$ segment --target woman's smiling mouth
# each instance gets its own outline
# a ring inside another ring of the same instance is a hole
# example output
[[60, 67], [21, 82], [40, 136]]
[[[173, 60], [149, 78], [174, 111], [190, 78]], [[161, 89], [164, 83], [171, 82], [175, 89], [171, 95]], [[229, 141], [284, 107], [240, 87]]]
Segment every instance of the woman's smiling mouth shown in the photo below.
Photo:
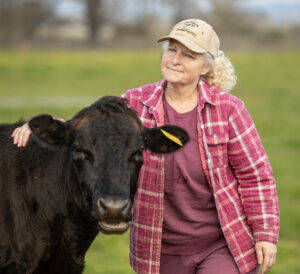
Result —
[[168, 67], [167, 68], [167, 69], [172, 71], [175, 72], [182, 73], [183, 71], [178, 70]]

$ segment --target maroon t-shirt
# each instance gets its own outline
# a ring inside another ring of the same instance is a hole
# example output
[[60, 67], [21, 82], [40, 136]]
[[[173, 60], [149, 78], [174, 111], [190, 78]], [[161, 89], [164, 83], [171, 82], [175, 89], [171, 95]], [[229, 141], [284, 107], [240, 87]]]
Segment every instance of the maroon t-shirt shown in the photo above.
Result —
[[162, 253], [184, 255], [190, 254], [204, 250], [211, 245], [217, 243], [223, 246], [226, 244], [221, 229], [213, 196], [204, 173], [202, 166], [198, 142], [197, 125], [197, 108], [185, 113], [178, 113], [170, 106], [164, 97], [163, 101], [165, 116], [165, 124], [171, 124], [179, 126], [183, 128], [189, 133], [190, 141], [184, 148], [174, 153], [165, 155], [165, 173], [164, 196], [164, 216], [162, 240]]

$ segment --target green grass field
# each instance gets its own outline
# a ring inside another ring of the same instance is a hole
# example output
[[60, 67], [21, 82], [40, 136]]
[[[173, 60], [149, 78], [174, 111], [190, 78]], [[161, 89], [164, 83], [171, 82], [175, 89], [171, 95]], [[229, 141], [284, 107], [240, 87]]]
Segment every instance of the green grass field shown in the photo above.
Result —
[[[56, 117], [70, 118], [81, 108], [88, 105], [103, 95], [120, 95], [128, 89], [160, 80], [160, 63], [161, 53], [157, 51], [77, 51], [63, 52], [59, 51], [22, 53], [1, 51], [0, 56], [0, 123], [14, 122], [22, 117], [26, 119], [41, 113], [49, 113]], [[281, 214], [281, 222], [280, 239], [278, 247], [277, 263], [270, 273], [300, 273], [300, 166], [300, 94], [299, 90], [300, 82], [299, 75], [300, 51], [284, 52], [230, 53], [229, 56], [235, 66], [238, 77], [238, 83], [232, 93], [244, 100], [256, 124], [273, 167], [277, 183]], [[121, 236], [107, 236], [100, 234], [88, 252], [86, 258], [86, 274], [111, 274], [134, 273], [129, 269], [128, 254], [129, 235], [127, 233]]]

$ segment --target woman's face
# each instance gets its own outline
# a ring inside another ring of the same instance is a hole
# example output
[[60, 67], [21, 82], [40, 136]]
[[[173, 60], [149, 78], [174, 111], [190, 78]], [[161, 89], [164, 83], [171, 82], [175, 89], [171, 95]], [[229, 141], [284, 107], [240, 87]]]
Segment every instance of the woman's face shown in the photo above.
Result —
[[203, 55], [193, 52], [180, 43], [174, 40], [171, 40], [169, 45], [164, 52], [162, 59], [162, 63], [161, 67], [163, 76], [167, 81], [168, 83], [184, 85], [188, 85], [193, 83], [197, 84], [199, 80], [201, 75], [205, 75], [210, 69], [210, 65], [206, 64]]

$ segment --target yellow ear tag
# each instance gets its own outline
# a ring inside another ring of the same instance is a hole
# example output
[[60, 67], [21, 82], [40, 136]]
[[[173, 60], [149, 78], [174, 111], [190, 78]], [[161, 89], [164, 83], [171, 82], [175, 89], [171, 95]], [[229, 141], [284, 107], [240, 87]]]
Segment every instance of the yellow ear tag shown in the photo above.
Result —
[[169, 139], [176, 143], [177, 144], [181, 146], [183, 146], [182, 141], [181, 143], [180, 139], [173, 135], [169, 133], [162, 129], [160, 129], [163, 134]]

